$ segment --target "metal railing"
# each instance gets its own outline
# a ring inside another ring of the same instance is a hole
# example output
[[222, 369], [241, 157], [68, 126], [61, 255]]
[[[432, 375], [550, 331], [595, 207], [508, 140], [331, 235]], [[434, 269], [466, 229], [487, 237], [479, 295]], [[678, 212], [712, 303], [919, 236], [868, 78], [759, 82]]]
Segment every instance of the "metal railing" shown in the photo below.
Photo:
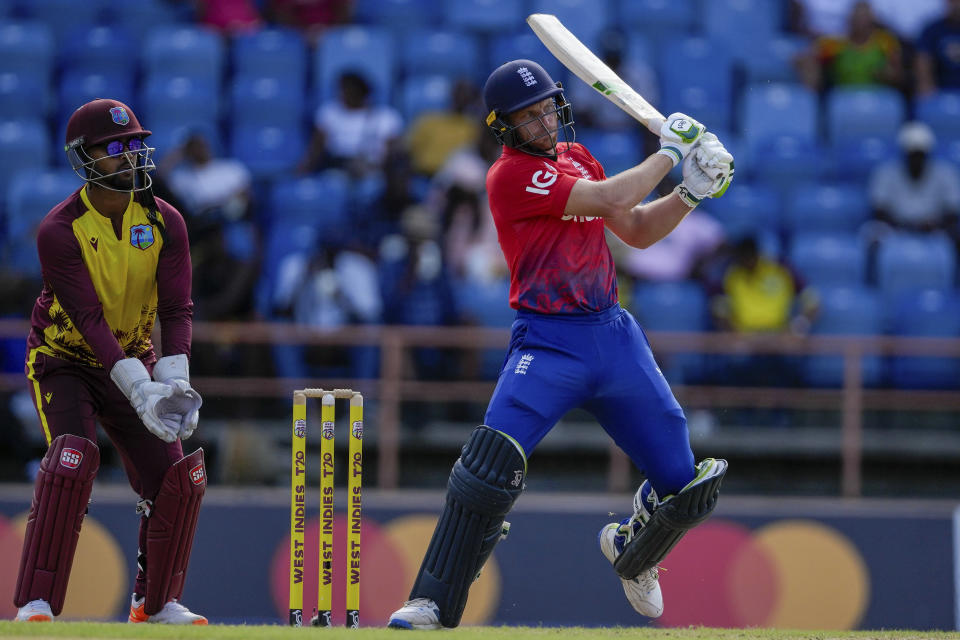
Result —
[[[828, 336], [750, 335], [727, 333], [650, 332], [648, 336], [658, 357], [676, 353], [729, 354], [833, 355], [843, 357], [843, 385], [833, 389], [672, 385], [681, 404], [709, 408], [738, 407], [781, 407], [791, 409], [829, 409], [841, 412], [841, 486], [844, 497], [862, 494], [863, 412], [869, 410], [960, 411], [960, 393], [953, 391], [889, 389], [864, 389], [862, 362], [864, 356], [960, 357], [960, 338], [931, 338], [879, 336]], [[464, 349], [504, 349], [510, 340], [508, 329], [471, 327], [353, 326], [331, 331], [288, 323], [195, 323], [193, 330], [194, 342], [224, 345], [255, 344], [285, 344], [331, 346], [372, 346], [380, 348], [379, 378], [327, 380], [273, 377], [195, 377], [194, 385], [205, 394], [253, 398], [286, 398], [293, 389], [308, 386], [342, 386], [356, 389], [379, 402], [376, 430], [378, 454], [377, 480], [380, 489], [396, 489], [399, 479], [401, 403], [408, 401], [485, 401], [494, 390], [493, 380], [454, 380], [430, 381], [404, 378], [405, 354], [414, 347], [431, 347]], [[630, 462], [611, 442], [607, 486], [612, 491], [626, 491], [630, 478]], [[22, 338], [29, 330], [28, 321], [0, 320], [0, 338]], [[24, 382], [21, 374], [4, 374], [0, 376], [0, 389], [22, 389]]]

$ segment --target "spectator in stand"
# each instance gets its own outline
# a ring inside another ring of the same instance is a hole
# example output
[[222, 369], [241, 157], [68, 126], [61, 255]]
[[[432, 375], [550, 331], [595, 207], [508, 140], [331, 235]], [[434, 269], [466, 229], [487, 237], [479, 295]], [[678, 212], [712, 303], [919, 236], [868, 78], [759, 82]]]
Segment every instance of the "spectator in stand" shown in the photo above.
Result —
[[875, 219], [887, 226], [899, 230], [924, 233], [944, 231], [957, 240], [957, 222], [960, 211], [960, 172], [949, 163], [931, 156], [935, 140], [934, 133], [927, 124], [919, 122], [907, 122], [901, 129], [898, 136], [898, 143], [902, 152], [901, 158], [889, 161], [876, 168], [871, 176], [869, 191]]
[[815, 40], [811, 49], [797, 58], [796, 64], [801, 78], [812, 89], [823, 90], [839, 86], [872, 85], [884, 85], [900, 88], [903, 77], [901, 45], [895, 34], [878, 24], [869, 2], [861, 0], [854, 4], [848, 18], [848, 29], [846, 35], [824, 35]]
[[353, 177], [361, 177], [382, 169], [387, 157], [402, 147], [403, 121], [398, 112], [391, 106], [371, 104], [370, 99], [372, 89], [366, 77], [356, 71], [347, 71], [339, 77], [339, 97], [321, 105], [316, 112], [314, 134], [305, 157], [298, 168], [302, 174], [330, 168], [341, 168], [349, 171]]
[[914, 61], [917, 93], [923, 95], [939, 90], [960, 90], [960, 0], [947, 0], [947, 10], [945, 14], [925, 27], [916, 43], [916, 56]]
[[214, 28], [224, 33], [231, 34], [255, 30], [262, 26], [262, 21], [255, 5], [251, 0], [196, 0], [196, 12], [199, 17], [200, 23]]
[[250, 173], [242, 163], [234, 159], [214, 157], [204, 133], [195, 132], [188, 134], [184, 143], [165, 156], [158, 172], [160, 180], [182, 207], [192, 242], [192, 259], [195, 266], [193, 290], [202, 302], [196, 305], [195, 318], [209, 321], [247, 319], [252, 312], [252, 301], [259, 268], [259, 236], [251, 218], [252, 191]]
[[458, 79], [452, 88], [451, 106], [448, 111], [428, 111], [419, 115], [412, 124], [407, 137], [407, 145], [414, 170], [423, 175], [432, 176], [441, 168], [449, 156], [459, 148], [474, 144], [480, 138], [476, 123], [482, 117], [477, 109], [479, 92], [477, 86], [465, 79]]
[[322, 32], [332, 26], [340, 25], [349, 22], [351, 16], [352, 4], [351, 0], [267, 0], [263, 12], [265, 17], [273, 23], [301, 30], [310, 42], [314, 45]]

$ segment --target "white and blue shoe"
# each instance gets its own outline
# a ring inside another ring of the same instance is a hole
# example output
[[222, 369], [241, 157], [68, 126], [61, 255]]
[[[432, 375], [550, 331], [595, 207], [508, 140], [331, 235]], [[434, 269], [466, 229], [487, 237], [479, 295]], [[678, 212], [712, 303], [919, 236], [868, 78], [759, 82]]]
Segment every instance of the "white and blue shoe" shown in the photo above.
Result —
[[405, 602], [404, 606], [392, 614], [387, 626], [390, 628], [410, 630], [435, 630], [443, 628], [439, 621], [439, 608], [432, 599], [424, 598], [418, 598]]
[[[620, 578], [622, 583], [625, 594], [632, 607], [640, 614], [652, 618], [658, 618], [663, 612], [664, 606], [662, 594], [658, 579], [658, 567], [653, 567], [631, 580]], [[598, 534], [598, 539], [600, 550], [612, 565], [622, 551], [627, 541], [639, 532], [643, 525], [634, 518], [628, 518], [619, 523], [611, 523], [605, 526]]]

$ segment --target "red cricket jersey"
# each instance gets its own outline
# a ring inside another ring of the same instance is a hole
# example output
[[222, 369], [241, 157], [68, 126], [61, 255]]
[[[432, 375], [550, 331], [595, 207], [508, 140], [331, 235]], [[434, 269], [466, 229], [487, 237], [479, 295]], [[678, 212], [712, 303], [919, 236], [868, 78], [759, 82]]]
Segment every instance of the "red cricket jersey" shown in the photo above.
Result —
[[507, 147], [488, 171], [486, 185], [490, 207], [497, 229], [499, 242], [511, 272], [510, 307], [544, 313], [579, 313], [603, 311], [618, 301], [613, 259], [606, 243], [603, 218], [567, 215], [565, 209], [571, 189], [578, 179], [602, 180], [606, 177], [601, 165], [581, 144], [573, 144], [569, 151], [558, 156], [557, 160], [532, 155]]

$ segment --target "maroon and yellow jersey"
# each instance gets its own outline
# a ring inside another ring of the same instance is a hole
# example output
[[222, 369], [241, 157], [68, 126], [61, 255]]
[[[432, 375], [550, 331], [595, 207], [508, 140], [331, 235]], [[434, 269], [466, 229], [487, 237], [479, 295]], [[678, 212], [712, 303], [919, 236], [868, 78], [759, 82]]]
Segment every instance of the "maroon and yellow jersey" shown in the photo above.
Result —
[[123, 215], [119, 238], [110, 219], [97, 211], [89, 201], [85, 188], [81, 188], [49, 212], [39, 226], [37, 243], [44, 285], [32, 313], [28, 349], [93, 367], [102, 367], [109, 371], [118, 360], [128, 357], [138, 357], [149, 363], [156, 359], [151, 339], [155, 319], [159, 319], [164, 355], [189, 354], [192, 328], [191, 266], [186, 226], [180, 213], [165, 201], [157, 199], [158, 217], [162, 230], [148, 218], [147, 211], [133, 196]]

